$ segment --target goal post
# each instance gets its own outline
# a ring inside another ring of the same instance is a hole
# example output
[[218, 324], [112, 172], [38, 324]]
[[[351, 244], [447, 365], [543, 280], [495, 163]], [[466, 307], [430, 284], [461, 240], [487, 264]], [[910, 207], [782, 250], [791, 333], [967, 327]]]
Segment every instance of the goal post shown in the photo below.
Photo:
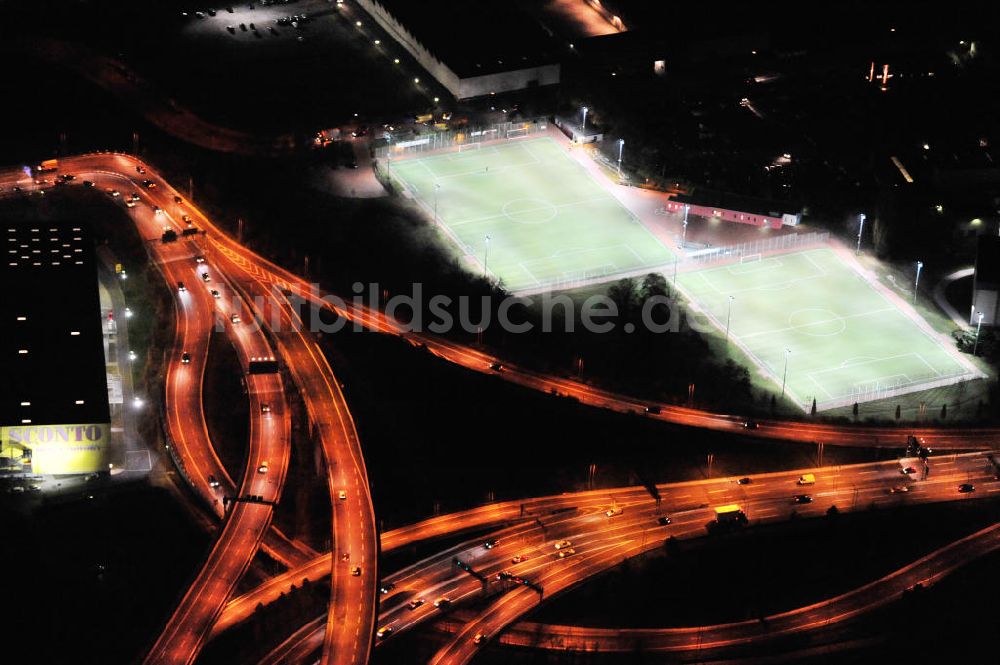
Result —
[[480, 149], [482, 144], [479, 142], [475, 142], [471, 143], [463, 143], [458, 146], [460, 152], [464, 152], [472, 150], [476, 150]]
[[507, 139], [513, 139], [526, 137], [528, 134], [528, 130], [525, 126], [520, 128], [512, 129], [507, 130]]
[[761, 261], [761, 253], [755, 253], [753, 254], [747, 254], [741, 255], [740, 260], [740, 264], [752, 263]]

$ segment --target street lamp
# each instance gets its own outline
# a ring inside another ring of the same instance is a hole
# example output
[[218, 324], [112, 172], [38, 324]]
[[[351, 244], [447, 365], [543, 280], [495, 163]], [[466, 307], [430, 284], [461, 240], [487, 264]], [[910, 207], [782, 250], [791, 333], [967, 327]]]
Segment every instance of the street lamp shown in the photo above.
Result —
[[859, 228], [857, 237], [857, 241], [856, 254], [860, 254], [860, 247], [862, 239], [863, 229], [866, 216], [864, 213], [859, 213]]
[[782, 385], [781, 396], [783, 399], [785, 392], [787, 378], [788, 360], [791, 350], [787, 348], [785, 349], [784, 364], [784, 368]]
[[585, 132], [587, 114], [589, 110], [588, 106], [583, 106], [582, 108], [583, 120], [581, 125], [581, 129]]
[[729, 294], [728, 299], [728, 303], [727, 318], [725, 338], [726, 343], [728, 344], [728, 340], [730, 328], [732, 306], [735, 296]]
[[985, 314], [981, 311], [977, 313], [977, 329], [973, 355], [976, 356], [978, 349], [978, 345], [980, 338], [980, 334], [982, 322]]
[[621, 176], [621, 169], [623, 153], [624, 139], [619, 138], [618, 143], [619, 147], [618, 164], [618, 175]]
[[923, 262], [918, 260], [916, 263], [916, 273], [914, 291], [913, 299], [914, 305], [916, 301], [919, 282], [921, 271], [923, 267]]

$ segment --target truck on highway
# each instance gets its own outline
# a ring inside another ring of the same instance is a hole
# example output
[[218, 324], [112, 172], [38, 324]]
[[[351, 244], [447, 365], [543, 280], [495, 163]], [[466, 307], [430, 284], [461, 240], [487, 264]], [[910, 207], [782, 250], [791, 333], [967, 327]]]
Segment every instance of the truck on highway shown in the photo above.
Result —
[[740, 505], [736, 504], [729, 504], [715, 508], [716, 522], [719, 525], [736, 525], [747, 523], [747, 518]]
[[58, 160], [56, 159], [43, 160], [43, 161], [35, 167], [35, 172], [38, 173], [52, 172], [58, 170]]

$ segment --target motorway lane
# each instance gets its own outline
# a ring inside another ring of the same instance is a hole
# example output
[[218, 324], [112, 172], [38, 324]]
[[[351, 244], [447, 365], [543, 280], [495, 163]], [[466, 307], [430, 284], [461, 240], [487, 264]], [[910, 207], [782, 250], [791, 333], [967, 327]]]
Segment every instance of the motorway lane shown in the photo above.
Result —
[[[512, 626], [498, 639], [502, 644], [562, 651], [637, 652], [663, 652], [704, 651], [761, 642], [852, 620], [883, 605], [898, 600], [904, 592], [918, 584], [928, 587], [967, 563], [1000, 549], [1000, 522], [943, 547], [906, 566], [870, 583], [830, 599], [768, 617], [761, 621], [754, 620], [706, 626], [656, 629], [612, 629], [540, 624], [523, 622]], [[450, 633], [460, 629], [461, 623], [450, 624]]]
[[[965, 455], [938, 459], [932, 466], [933, 471], [926, 480], [911, 481], [912, 490], [905, 494], [888, 492], [887, 483], [901, 484], [903, 476], [891, 466], [882, 469], [842, 467], [824, 480], [818, 475], [816, 486], [804, 487], [776, 484], [765, 492], [758, 484], [748, 501], [755, 509], [749, 516], [752, 521], [784, 521], [794, 512], [803, 517], [820, 517], [834, 504], [843, 510], [877, 506], [995, 497], [1000, 490], [1000, 482], [995, 480], [993, 467], [984, 455]], [[662, 545], [659, 538], [648, 539], [649, 521], [644, 525], [641, 521], [629, 526], [618, 516], [618, 525], [604, 534], [577, 547], [573, 538], [577, 554], [569, 558], [569, 566], [549, 566], [534, 580], [544, 588], [546, 598], [565, 591], [627, 558]], [[464, 663], [472, 659], [480, 647], [472, 639], [479, 634], [492, 638], [540, 603], [542, 599], [531, 589], [518, 587], [498, 598], [471, 621], [465, 624], [431, 661], [432, 665]], [[693, 537], [704, 533], [704, 525], [713, 516], [710, 508], [692, 510], [668, 528], [670, 534], [679, 537]], [[794, 505], [790, 497], [806, 492], [814, 498], [812, 504]], [[957, 489], [962, 482], [974, 482], [978, 490], [970, 494], [960, 494]], [[626, 509], [625, 516], [635, 512]]]
[[[304, 325], [281, 293], [244, 272], [236, 270], [238, 286], [254, 304], [259, 320], [268, 322], [281, 354], [302, 393], [310, 419], [320, 440], [328, 471], [328, 488], [332, 505], [332, 541], [339, 554], [327, 562], [331, 577], [331, 599], [328, 611], [323, 662], [344, 665], [366, 662], [370, 652], [374, 624], [378, 545], [374, 515], [360, 442], [346, 401], [323, 353], [304, 331]], [[215, 252], [216, 256], [225, 257], [223, 252]]]

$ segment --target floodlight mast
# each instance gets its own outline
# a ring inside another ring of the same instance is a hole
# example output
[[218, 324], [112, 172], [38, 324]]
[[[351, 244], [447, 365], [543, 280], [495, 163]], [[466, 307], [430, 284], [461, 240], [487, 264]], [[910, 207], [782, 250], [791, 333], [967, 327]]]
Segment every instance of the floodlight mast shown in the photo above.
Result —
[[786, 347], [784, 358], [784, 367], [782, 384], [781, 397], [784, 398], [786, 386], [788, 365], [788, 360], [791, 350]]
[[484, 275], [487, 279], [489, 278], [488, 267], [488, 259], [489, 245], [491, 238], [491, 236], [487, 234], [485, 237], [484, 262]]
[[735, 296], [729, 294], [728, 299], [728, 303], [727, 318], [725, 336], [725, 340], [728, 345], [728, 340], [730, 329], [731, 318], [733, 301], [735, 300]]
[[867, 216], [863, 213], [859, 213], [859, 228], [857, 237], [857, 241], [856, 254], [860, 254], [860, 248], [861, 244], [864, 225]]
[[980, 311], [977, 314], [977, 325], [976, 336], [973, 355], [976, 356], [978, 351], [978, 346], [980, 338], [981, 327], [984, 316], [984, 312]]
[[618, 174], [620, 178], [621, 172], [623, 152], [624, 140], [620, 138], [618, 141], [619, 150], [618, 161]]
[[916, 273], [914, 290], [913, 299], [914, 305], [916, 302], [919, 282], [921, 271], [924, 265], [923, 262], [918, 260], [916, 263]]
[[586, 122], [587, 116], [589, 109], [587, 106], [582, 106], [582, 121], [581, 128], [584, 134], [586, 133]]

